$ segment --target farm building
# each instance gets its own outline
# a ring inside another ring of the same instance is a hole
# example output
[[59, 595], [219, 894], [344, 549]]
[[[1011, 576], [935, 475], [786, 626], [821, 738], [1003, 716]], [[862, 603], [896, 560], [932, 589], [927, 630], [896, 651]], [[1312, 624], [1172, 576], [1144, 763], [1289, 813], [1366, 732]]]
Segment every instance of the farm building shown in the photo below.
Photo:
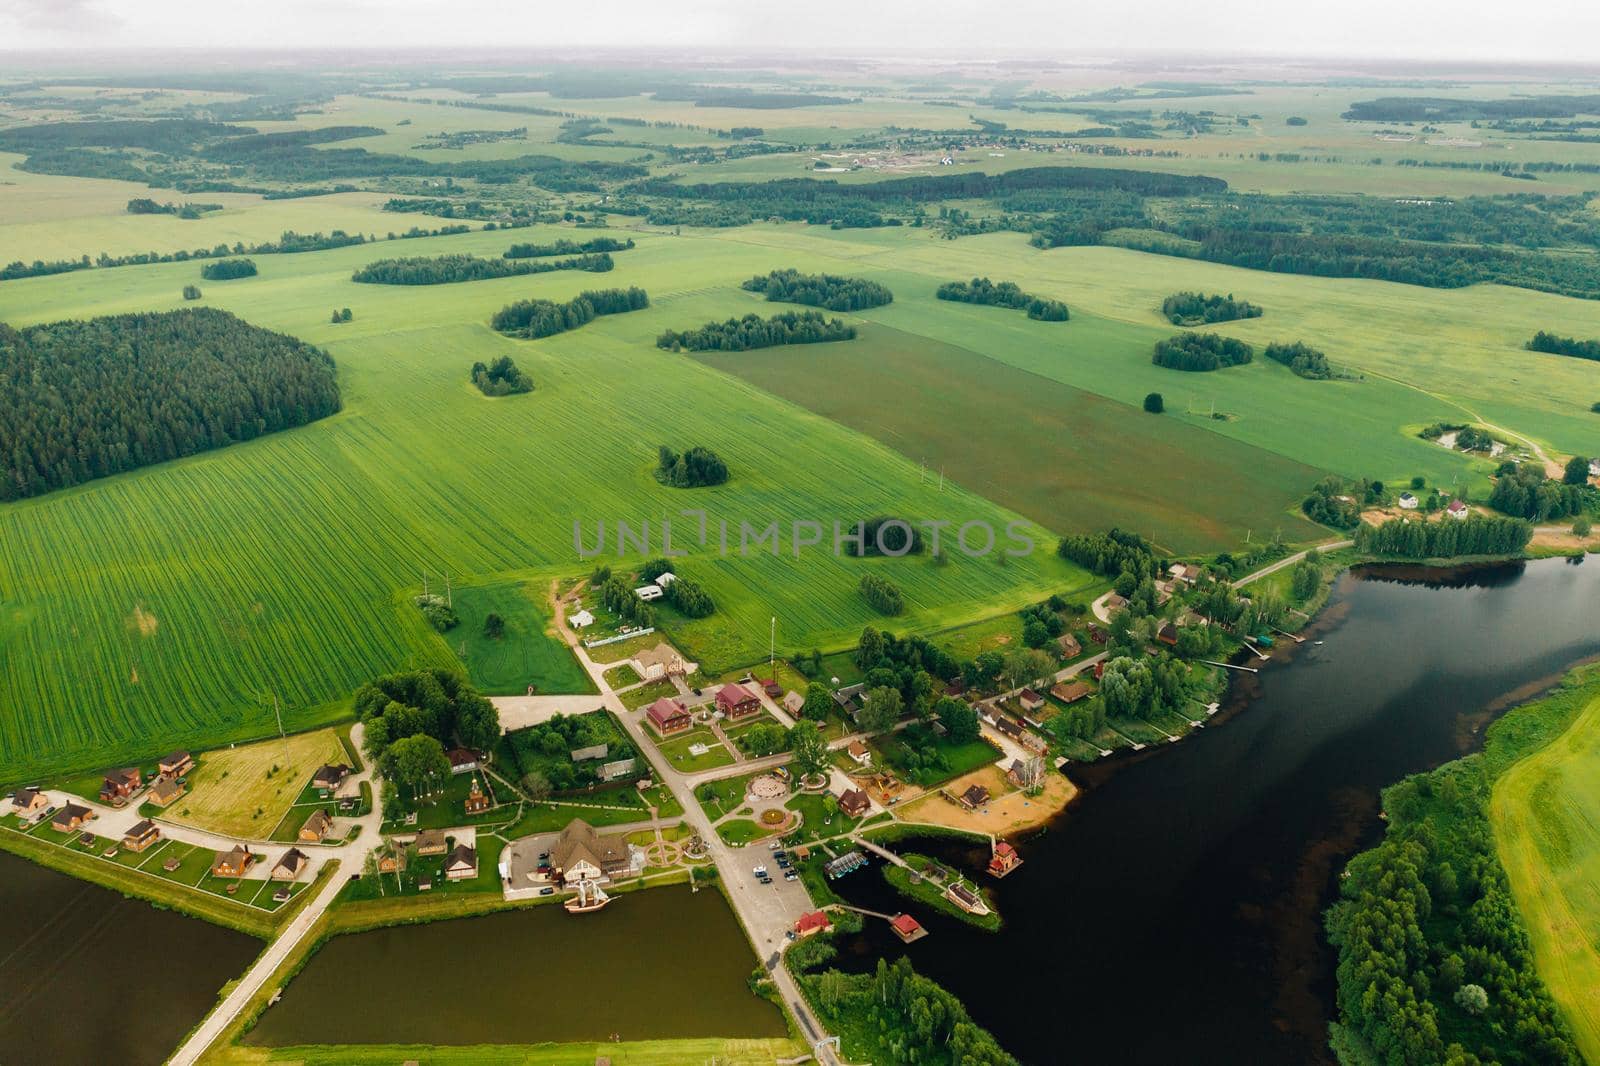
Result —
[[549, 853], [553, 878], [568, 884], [574, 884], [581, 880], [606, 880], [631, 871], [634, 866], [634, 857], [625, 837], [600, 834], [583, 819], [575, 819], [564, 828]]
[[43, 810], [49, 806], [49, 801], [46, 795], [36, 788], [23, 788], [17, 790], [12, 797], [12, 807], [15, 812], [25, 815], [29, 815]]
[[665, 736], [686, 730], [693, 724], [688, 710], [677, 700], [669, 697], [664, 697], [651, 704], [647, 711], [647, 719], [660, 735]]
[[218, 853], [211, 868], [211, 876], [221, 878], [237, 878], [243, 876], [254, 858], [243, 845], [236, 845], [230, 850]]
[[870, 808], [871, 804], [870, 799], [864, 789], [852, 788], [844, 791], [838, 798], [840, 810], [851, 818], [863, 816]]
[[326, 838], [332, 827], [332, 821], [328, 814], [322, 809], [318, 807], [306, 820], [299, 831], [298, 837], [301, 841], [312, 842], [321, 842]]
[[446, 878], [453, 881], [474, 878], [478, 875], [478, 862], [475, 848], [461, 843], [451, 851], [443, 866]]
[[443, 855], [447, 849], [447, 839], [443, 830], [434, 829], [420, 830], [415, 839], [418, 856], [424, 856]]
[[68, 801], [56, 814], [51, 822], [51, 827], [60, 832], [70, 832], [76, 830], [90, 820], [93, 816], [93, 812], [89, 808]]
[[586, 628], [594, 624], [594, 616], [588, 610], [581, 610], [567, 617], [567, 624], [574, 629], [579, 629]]
[[735, 719], [758, 713], [761, 709], [760, 699], [756, 694], [738, 683], [732, 683], [721, 686], [716, 695], [716, 705], [728, 718]]
[[122, 839], [122, 845], [125, 849], [136, 852], [143, 852], [160, 838], [160, 830], [151, 819], [143, 819], [131, 827], [124, 835]]
[[602, 743], [581, 748], [573, 749], [568, 753], [572, 762], [579, 762], [605, 758], [609, 751], [609, 744]]
[[841, 688], [833, 693], [833, 698], [842, 713], [853, 719], [861, 708], [862, 696], [865, 690], [865, 685], [858, 683]]
[[632, 774], [637, 771], [638, 761], [635, 757], [603, 763], [596, 771], [600, 780], [606, 782], [612, 781]]
[[186, 790], [184, 785], [176, 777], [162, 776], [157, 779], [150, 789], [146, 798], [148, 802], [156, 806], [164, 808], [184, 795]]
[[451, 775], [457, 775], [472, 772], [476, 772], [479, 768], [479, 757], [475, 752], [464, 748], [454, 748], [446, 753], [446, 757], [449, 762]]
[[195, 764], [192, 756], [188, 751], [180, 750], [172, 753], [160, 760], [158, 764], [158, 773], [163, 776], [180, 777], [192, 770]]
[[664, 677], [681, 676], [687, 672], [685, 662], [676, 650], [666, 643], [660, 643], [654, 647], [640, 652], [632, 659], [632, 666], [644, 681], [658, 680]]
[[648, 602], [661, 599], [664, 594], [663, 589], [658, 585], [653, 583], [644, 585], [633, 590], [640, 600]]
[[270, 872], [271, 879], [279, 881], [295, 881], [306, 868], [309, 862], [309, 857], [297, 848], [289, 848]]
[[656, 577], [654, 584], [663, 590], [671, 586], [677, 579], [676, 575], [669, 571], [661, 574]]
[[120, 807], [138, 790], [142, 783], [142, 772], [137, 768], [126, 768], [106, 773], [99, 794], [100, 801]]

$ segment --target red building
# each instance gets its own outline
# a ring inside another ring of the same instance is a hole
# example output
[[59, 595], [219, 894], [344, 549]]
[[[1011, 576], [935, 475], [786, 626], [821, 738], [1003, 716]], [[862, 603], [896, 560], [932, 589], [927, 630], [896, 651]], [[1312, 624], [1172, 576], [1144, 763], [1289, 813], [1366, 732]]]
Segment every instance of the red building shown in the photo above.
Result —
[[1003, 877], [1017, 867], [1022, 861], [1015, 848], [1006, 841], [999, 841], [995, 846], [988, 870], [994, 876]]
[[804, 938], [826, 930], [832, 925], [827, 913], [819, 910], [805, 914], [795, 922], [794, 931], [797, 937]]
[[664, 697], [649, 706], [647, 713], [647, 719], [660, 735], [665, 736], [689, 729], [692, 724], [691, 716], [681, 703], [672, 698]]
[[729, 719], [736, 719], [761, 711], [761, 704], [758, 696], [738, 683], [730, 683], [719, 689], [716, 695], [716, 705]]

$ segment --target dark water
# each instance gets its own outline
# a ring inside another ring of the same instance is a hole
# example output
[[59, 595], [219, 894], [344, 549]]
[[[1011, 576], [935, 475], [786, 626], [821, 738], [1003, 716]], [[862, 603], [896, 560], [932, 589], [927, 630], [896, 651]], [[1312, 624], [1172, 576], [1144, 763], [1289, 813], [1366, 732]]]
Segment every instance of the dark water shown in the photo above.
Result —
[[401, 926], [337, 937], [322, 947], [248, 1036], [247, 1043], [275, 1046], [322, 1043], [520, 1044], [542, 1042], [701, 1037], [779, 1037], [786, 1031], [778, 1008], [748, 991], [746, 979], [758, 963], [733, 912], [719, 893], [678, 886], [622, 894], [602, 912], [574, 917], [557, 906], [542, 906], [415, 926]]
[[124, 1066], [155, 1066], [165, 1060], [184, 1035], [213, 1007], [222, 984], [241, 975], [263, 946], [252, 937], [148, 905], [0, 851], [0, 1064], [120, 1064]]
[[[1447, 761], [1472, 745], [1493, 712], [1549, 682], [1575, 661], [1600, 653], [1600, 561], [1551, 560], [1464, 573], [1374, 569], [1344, 578], [1309, 636], [1327, 643], [1280, 650], [1260, 675], [1235, 682], [1228, 718], [1183, 743], [1073, 774], [1088, 791], [1047, 831], [1021, 847], [1026, 865], [996, 886], [1007, 927], [995, 936], [914, 907], [933, 935], [907, 948], [874, 921], [856, 944], [855, 964], [868, 966], [878, 954], [908, 954], [919, 969], [952, 989], [1009, 1050], [1028, 1063], [1291, 1063], [1332, 1061], [1324, 1045], [1331, 1011], [1334, 957], [1321, 935], [1320, 920], [1345, 859], [1377, 838], [1379, 789], [1410, 773]], [[894, 911], [906, 907], [875, 871], [840, 881], [841, 893], [871, 909]], [[987, 857], [964, 847], [923, 843], [917, 849], [976, 864]]]

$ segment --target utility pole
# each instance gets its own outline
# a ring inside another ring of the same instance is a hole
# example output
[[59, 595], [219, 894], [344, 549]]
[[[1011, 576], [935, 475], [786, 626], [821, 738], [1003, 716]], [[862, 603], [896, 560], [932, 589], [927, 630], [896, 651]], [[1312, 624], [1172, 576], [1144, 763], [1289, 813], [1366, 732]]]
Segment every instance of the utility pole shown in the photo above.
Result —
[[453, 607], [453, 601], [448, 571], [446, 570], [444, 575], [447, 591], [447, 606]]
[[775, 679], [775, 628], [776, 618], [772, 615], [769, 636], [769, 673], [772, 673]]

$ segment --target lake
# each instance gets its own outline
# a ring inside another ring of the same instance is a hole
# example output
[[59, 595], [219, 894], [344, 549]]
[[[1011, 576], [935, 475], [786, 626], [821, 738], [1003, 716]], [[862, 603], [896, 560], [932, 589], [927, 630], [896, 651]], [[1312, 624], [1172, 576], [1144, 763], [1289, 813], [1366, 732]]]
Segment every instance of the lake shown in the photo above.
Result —
[[155, 1066], [165, 1061], [184, 1035], [211, 1009], [223, 984], [240, 976], [263, 947], [256, 938], [138, 901], [0, 851], [0, 1062], [70, 1064], [116, 1063], [120, 1066]]
[[[1014, 1054], [1028, 1063], [1332, 1062], [1325, 1038], [1332, 1011], [1334, 955], [1321, 934], [1321, 919], [1346, 859], [1377, 839], [1380, 788], [1470, 750], [1493, 713], [1549, 684], [1574, 662], [1600, 653], [1600, 561], [1549, 560], [1458, 571], [1376, 567], [1345, 574], [1301, 646], [1280, 647], [1259, 675], [1238, 674], [1219, 720], [1180, 744], [1071, 771], [1086, 791], [1047, 831], [1020, 845], [1026, 865], [994, 886], [1007, 927], [994, 936], [902, 901], [875, 870], [837, 882], [842, 896], [877, 911], [913, 910], [933, 935], [906, 947], [875, 921], [851, 945], [842, 965], [868, 967], [881, 955], [907, 954], [920, 971], [941, 982]], [[988, 852], [946, 842], [901, 843], [977, 870]]]
[[273, 1046], [326, 1043], [517, 1044], [553, 1042], [703, 1037], [782, 1037], [786, 1027], [776, 1006], [750, 993], [745, 982], [758, 962], [731, 908], [717, 891], [674, 886], [620, 894], [604, 911], [578, 916], [550, 904], [474, 917], [337, 936], [322, 947], [248, 1035], [245, 1043]]

